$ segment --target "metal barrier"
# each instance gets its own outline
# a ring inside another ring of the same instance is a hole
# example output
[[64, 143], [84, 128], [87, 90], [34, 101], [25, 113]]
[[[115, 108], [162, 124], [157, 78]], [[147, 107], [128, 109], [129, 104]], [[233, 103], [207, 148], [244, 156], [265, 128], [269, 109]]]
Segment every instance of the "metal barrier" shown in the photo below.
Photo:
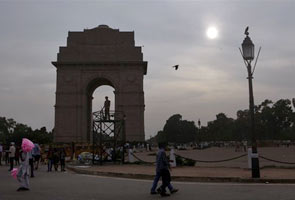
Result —
[[192, 160], [197, 162], [212, 163], [224, 162], [233, 160], [238, 159], [247, 155], [248, 154], [245, 154], [235, 157], [227, 159], [219, 160], [212, 161], [206, 160], [196, 160], [194, 159], [181, 156], [182, 155], [175, 154], [175, 155], [185, 159]]
[[[190, 158], [185, 157], [178, 154], [175, 154], [175, 156], [189, 160], [195, 161], [195, 162], [212, 163], [225, 162], [230, 161], [241, 158], [245, 156], [247, 156], [247, 154], [242, 154], [242, 155], [230, 158], [221, 160], [198, 160]], [[260, 158], [270, 161], [284, 164], [294, 164], [295, 166], [295, 162], [290, 162], [274, 160], [263, 156], [261, 155], [259, 155], [259, 159]], [[136, 154], [131, 153], [139, 162], [147, 164], [154, 164], [157, 162], [148, 162], [141, 159], [135, 155]]]
[[284, 164], [295, 164], [294, 162], [292, 163], [293, 162], [280, 161], [274, 160], [263, 156], [259, 155], [260, 158], [270, 161]]
[[131, 153], [139, 162], [147, 164], [154, 164], [157, 162], [148, 162], [143, 160], [138, 157], [133, 153]]

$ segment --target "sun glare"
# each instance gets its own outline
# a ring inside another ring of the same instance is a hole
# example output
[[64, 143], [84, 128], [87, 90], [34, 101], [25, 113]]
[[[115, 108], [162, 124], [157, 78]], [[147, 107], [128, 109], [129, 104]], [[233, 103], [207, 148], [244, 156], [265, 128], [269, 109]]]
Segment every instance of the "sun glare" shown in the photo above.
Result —
[[209, 39], [213, 39], [217, 38], [218, 34], [218, 31], [216, 27], [211, 26], [211, 28], [210, 26], [207, 30], [207, 36]]

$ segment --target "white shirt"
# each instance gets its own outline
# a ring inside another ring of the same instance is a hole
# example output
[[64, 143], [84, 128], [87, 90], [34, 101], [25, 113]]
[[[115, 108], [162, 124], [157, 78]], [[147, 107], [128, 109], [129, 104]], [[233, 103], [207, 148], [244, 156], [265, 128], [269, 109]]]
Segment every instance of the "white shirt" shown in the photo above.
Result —
[[15, 157], [15, 152], [16, 150], [14, 146], [10, 146], [9, 153], [10, 151], [9, 156], [10, 157]]
[[3, 147], [4, 146], [0, 145], [0, 152], [3, 152]]

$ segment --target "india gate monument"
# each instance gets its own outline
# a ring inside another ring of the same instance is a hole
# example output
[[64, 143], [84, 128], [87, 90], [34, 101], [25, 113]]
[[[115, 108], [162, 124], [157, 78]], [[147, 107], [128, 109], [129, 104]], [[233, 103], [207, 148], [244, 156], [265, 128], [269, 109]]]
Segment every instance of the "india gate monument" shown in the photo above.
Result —
[[[92, 105], [93, 93], [97, 87], [106, 85], [114, 88], [114, 94], [115, 100], [114, 104], [115, 112], [120, 112], [124, 113], [125, 125], [125, 137], [126, 141], [144, 141], [145, 137], [144, 128], [144, 111], [145, 107], [144, 100], [143, 82], [144, 76], [147, 72], [147, 62], [143, 60], [143, 55], [140, 47], [135, 46], [134, 36], [134, 32], [125, 32], [110, 28], [106, 25], [99, 25], [98, 27], [77, 32], [68, 31], [67, 45], [59, 48], [57, 56], [57, 61], [52, 63], [56, 68], [57, 73], [56, 88], [55, 118], [54, 137], [54, 142], [66, 142], [88, 143], [91, 141]], [[106, 97], [102, 96], [100, 98], [104, 99]]]

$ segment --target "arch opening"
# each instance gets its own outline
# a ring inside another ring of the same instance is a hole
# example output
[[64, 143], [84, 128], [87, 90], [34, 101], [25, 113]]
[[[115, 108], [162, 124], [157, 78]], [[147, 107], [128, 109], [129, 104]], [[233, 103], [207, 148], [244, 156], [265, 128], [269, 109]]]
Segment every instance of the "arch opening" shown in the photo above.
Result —
[[110, 110], [116, 111], [115, 110], [115, 101], [114, 88], [108, 85], [103, 85], [98, 87], [93, 91], [92, 98], [92, 113], [97, 111], [101, 111], [103, 109], [105, 100], [105, 97], [109, 97], [108, 98], [111, 103], [110, 104]]

